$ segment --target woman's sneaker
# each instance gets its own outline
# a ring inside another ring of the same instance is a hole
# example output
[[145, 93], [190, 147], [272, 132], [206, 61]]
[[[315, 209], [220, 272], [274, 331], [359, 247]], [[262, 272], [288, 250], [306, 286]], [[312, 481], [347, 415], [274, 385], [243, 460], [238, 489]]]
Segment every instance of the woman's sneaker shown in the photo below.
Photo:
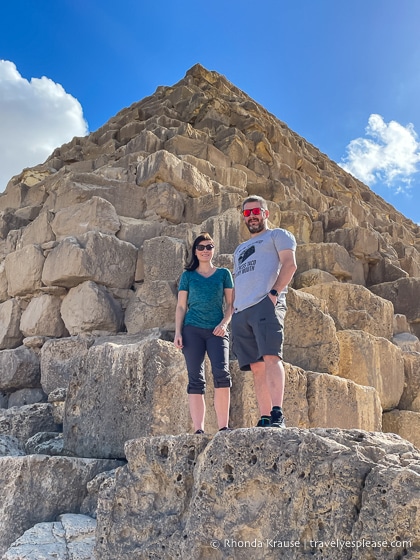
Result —
[[286, 428], [286, 426], [285, 419], [283, 415], [282, 408], [277, 406], [274, 406], [271, 412], [271, 427], [282, 428]]
[[270, 427], [271, 423], [271, 418], [268, 416], [262, 416], [258, 422], [257, 425], [257, 427]]

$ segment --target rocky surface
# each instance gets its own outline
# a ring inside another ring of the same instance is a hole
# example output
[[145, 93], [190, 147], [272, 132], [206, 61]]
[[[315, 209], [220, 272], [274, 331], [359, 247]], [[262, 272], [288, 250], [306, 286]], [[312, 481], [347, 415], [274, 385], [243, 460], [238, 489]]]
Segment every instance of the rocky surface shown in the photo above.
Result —
[[295, 428], [284, 430], [253, 428], [218, 434], [214, 437], [187, 435], [175, 437], [164, 436], [131, 441], [126, 444], [127, 466], [118, 470], [115, 479], [100, 491], [98, 507], [96, 555], [102, 559], [191, 558], [253, 558], [282, 557], [294, 559], [314, 558], [334, 560], [384, 558], [418, 558], [420, 554], [420, 529], [418, 513], [420, 506], [420, 454], [411, 444], [394, 435], [325, 429], [302, 430]]

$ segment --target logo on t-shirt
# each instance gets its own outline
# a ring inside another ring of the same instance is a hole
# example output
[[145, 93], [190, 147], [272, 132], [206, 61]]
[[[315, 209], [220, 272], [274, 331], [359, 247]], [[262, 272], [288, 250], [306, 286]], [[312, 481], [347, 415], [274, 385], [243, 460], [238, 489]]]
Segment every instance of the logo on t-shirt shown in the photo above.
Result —
[[256, 246], [252, 245], [246, 249], [239, 255], [238, 260], [239, 265], [240, 265], [245, 261], [254, 253], [255, 253], [255, 247]]

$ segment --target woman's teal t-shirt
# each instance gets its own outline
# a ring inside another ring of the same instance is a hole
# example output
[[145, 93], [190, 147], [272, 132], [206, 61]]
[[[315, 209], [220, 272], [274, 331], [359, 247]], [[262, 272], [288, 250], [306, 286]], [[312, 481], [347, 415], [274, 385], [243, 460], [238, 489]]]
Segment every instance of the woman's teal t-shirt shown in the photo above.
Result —
[[229, 270], [225, 268], [217, 268], [215, 272], [209, 277], [204, 277], [195, 271], [184, 271], [180, 278], [179, 291], [188, 291], [187, 304], [188, 308], [184, 320], [184, 325], [190, 325], [207, 329], [214, 329], [220, 322], [223, 318], [224, 312], [223, 313], [224, 288], [233, 288], [233, 279]]

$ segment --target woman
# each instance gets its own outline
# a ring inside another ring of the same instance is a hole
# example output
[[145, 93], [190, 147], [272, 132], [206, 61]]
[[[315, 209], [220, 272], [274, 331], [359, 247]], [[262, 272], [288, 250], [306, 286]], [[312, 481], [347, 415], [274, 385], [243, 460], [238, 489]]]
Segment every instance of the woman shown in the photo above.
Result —
[[182, 350], [186, 361], [189, 379], [187, 390], [191, 417], [194, 425], [195, 433], [204, 433], [205, 403], [204, 397], [206, 385], [204, 369], [205, 352], [207, 352], [211, 363], [214, 382], [214, 405], [218, 423], [219, 431], [228, 430], [231, 379], [229, 369], [229, 341], [227, 327], [232, 315], [232, 303], [233, 281], [230, 271], [225, 268], [218, 268], [213, 265], [214, 243], [210, 235], [205, 232], [199, 235], [193, 243], [191, 259], [181, 277], [179, 285], [178, 300], [176, 309], [174, 345]]

